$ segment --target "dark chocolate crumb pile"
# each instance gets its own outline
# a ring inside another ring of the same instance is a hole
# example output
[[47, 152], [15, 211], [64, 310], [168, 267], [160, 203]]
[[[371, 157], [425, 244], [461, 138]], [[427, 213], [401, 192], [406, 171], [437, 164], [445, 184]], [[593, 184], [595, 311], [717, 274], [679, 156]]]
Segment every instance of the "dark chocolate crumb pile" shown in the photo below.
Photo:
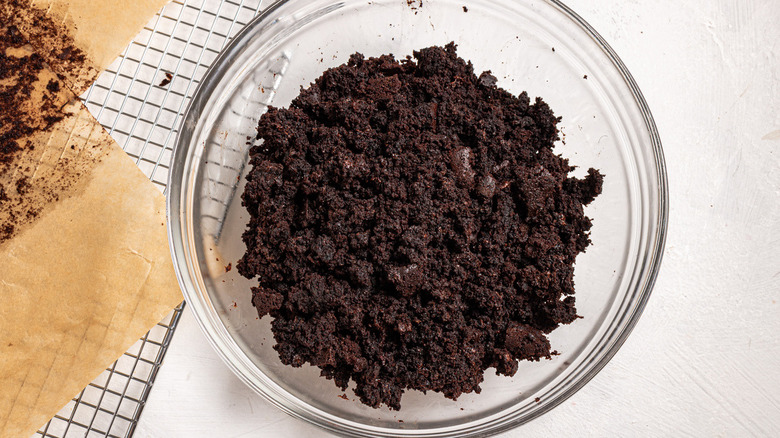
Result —
[[358, 398], [372, 408], [383, 403], [398, 410], [403, 390], [438, 391], [451, 398], [479, 389], [486, 369], [494, 366], [499, 374], [514, 375], [518, 360], [537, 360], [555, 355], [545, 334], [576, 319], [573, 279], [575, 257], [589, 245], [590, 221], [582, 211], [602, 190], [602, 174], [591, 168], [584, 180], [568, 176], [573, 167], [553, 152], [559, 120], [539, 97], [532, 104], [525, 92], [517, 97], [498, 87], [490, 72], [475, 76], [472, 65], [457, 57], [455, 44], [426, 48], [399, 63], [390, 55], [367, 59], [356, 53], [347, 64], [327, 71], [285, 109], [272, 108], [260, 118], [257, 136], [265, 141], [251, 150], [251, 170], [242, 200], [252, 219], [243, 237], [248, 250], [237, 266], [243, 276], [259, 279], [251, 300], [261, 317], [270, 313], [281, 362], [294, 366], [316, 365], [343, 390], [354, 379]]

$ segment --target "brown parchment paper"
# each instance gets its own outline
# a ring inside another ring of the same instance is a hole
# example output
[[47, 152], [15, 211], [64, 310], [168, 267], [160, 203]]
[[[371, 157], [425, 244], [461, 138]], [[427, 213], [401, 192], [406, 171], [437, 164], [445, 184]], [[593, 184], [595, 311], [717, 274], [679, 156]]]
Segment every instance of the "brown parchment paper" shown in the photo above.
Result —
[[77, 195], [62, 200], [31, 225], [0, 248], [0, 286], [4, 300], [0, 312], [0, 377], [0, 436], [29, 436], [175, 306], [182, 299], [172, 269], [165, 230], [163, 198], [121, 149], [116, 148], [99, 125], [87, 144], [98, 145], [101, 161], [95, 165]]
[[[12, 166], [0, 169], [0, 185], [9, 195], [0, 200], [0, 225], [15, 224], [13, 236], [0, 242], [0, 437], [30, 436], [94, 378], [182, 300], [169, 253], [165, 223], [164, 198], [88, 112], [71, 89], [64, 86], [50, 100], [61, 106], [62, 119], [27, 136]], [[40, 91], [59, 77], [67, 83], [69, 78], [50, 65], [39, 73], [35, 89], [23, 104], [34, 110], [46, 92]], [[103, 35], [105, 41], [84, 48], [84, 53], [106, 53], [112, 47], [122, 47], [132, 35], [125, 32]], [[133, 17], [101, 15], [118, 25], [126, 22], [145, 23], [155, 12], [161, 1], [145, 2], [149, 9], [133, 9]], [[5, 56], [25, 56], [34, 50], [47, 58], [31, 39], [25, 48], [6, 51]], [[15, 0], [0, 1], [0, 28], [15, 22], [1, 11]], [[100, 9], [102, 1], [89, 2], [93, 8]], [[54, 0], [51, 5], [69, 3]]]

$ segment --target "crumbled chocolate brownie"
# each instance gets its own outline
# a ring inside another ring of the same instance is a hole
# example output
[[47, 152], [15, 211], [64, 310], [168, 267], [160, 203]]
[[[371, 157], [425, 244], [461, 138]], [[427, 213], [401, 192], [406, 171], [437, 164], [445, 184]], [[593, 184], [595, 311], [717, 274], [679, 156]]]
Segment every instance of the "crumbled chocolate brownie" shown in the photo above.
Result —
[[168, 85], [172, 81], [173, 75], [169, 72], [165, 72], [163, 80], [162, 80], [158, 86], [160, 87], [164, 87]]
[[278, 353], [283, 363], [295, 366], [311, 363], [343, 389], [354, 379], [359, 400], [374, 408], [383, 403], [398, 410], [403, 390], [438, 391], [453, 399], [466, 392], [479, 392], [485, 369], [494, 367], [499, 374], [514, 375], [518, 360], [538, 360], [555, 354], [545, 334], [576, 319], [573, 278], [575, 257], [588, 246], [591, 223], [582, 210], [601, 192], [602, 175], [592, 168], [583, 180], [568, 175], [575, 168], [553, 151], [559, 119], [539, 97], [532, 103], [526, 93], [515, 96], [498, 87], [490, 71], [475, 76], [472, 65], [457, 56], [454, 43], [422, 49], [398, 63], [391, 54], [369, 59], [353, 54], [347, 64], [328, 70], [292, 102], [288, 109], [271, 108], [259, 119], [258, 138], [264, 141], [251, 149], [251, 168], [242, 200], [251, 218], [243, 239], [248, 249], [236, 267], [243, 276], [258, 279], [251, 300], [261, 317], [270, 314]]

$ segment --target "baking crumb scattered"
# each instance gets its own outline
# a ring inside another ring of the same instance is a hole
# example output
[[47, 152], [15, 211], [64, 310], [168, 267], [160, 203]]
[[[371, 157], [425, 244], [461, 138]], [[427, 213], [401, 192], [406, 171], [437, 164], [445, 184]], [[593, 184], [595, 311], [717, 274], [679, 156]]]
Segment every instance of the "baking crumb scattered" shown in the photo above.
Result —
[[159, 85], [160, 87], [164, 87], [168, 85], [172, 80], [173, 77], [171, 73], [167, 72], [165, 72], [165, 78], [161, 81]]
[[56, 93], [57, 91], [58, 93], [60, 89], [60, 85], [59, 82], [53, 79], [48, 82], [47, 87], [46, 87], [48, 91]]
[[413, 10], [414, 10], [416, 15], [416, 10], [423, 7], [423, 0], [406, 0], [406, 4]]

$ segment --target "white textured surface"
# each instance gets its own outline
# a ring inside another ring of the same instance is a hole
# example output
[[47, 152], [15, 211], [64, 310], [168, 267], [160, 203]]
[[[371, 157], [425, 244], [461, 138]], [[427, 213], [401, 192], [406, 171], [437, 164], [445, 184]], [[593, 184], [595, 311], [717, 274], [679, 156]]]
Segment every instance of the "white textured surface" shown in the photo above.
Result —
[[[503, 436], [780, 436], [780, 174], [780, 0], [610, 1], [570, 0], [566, 3], [592, 24], [613, 46], [635, 77], [654, 114], [665, 149], [670, 186], [671, 210], [665, 259], [653, 296], [635, 331], [608, 366], [577, 394], [544, 416]], [[136, 431], [136, 437], [320, 436], [324, 433], [277, 410], [248, 389], [229, 371], [206, 342], [190, 313], [186, 310]]]

